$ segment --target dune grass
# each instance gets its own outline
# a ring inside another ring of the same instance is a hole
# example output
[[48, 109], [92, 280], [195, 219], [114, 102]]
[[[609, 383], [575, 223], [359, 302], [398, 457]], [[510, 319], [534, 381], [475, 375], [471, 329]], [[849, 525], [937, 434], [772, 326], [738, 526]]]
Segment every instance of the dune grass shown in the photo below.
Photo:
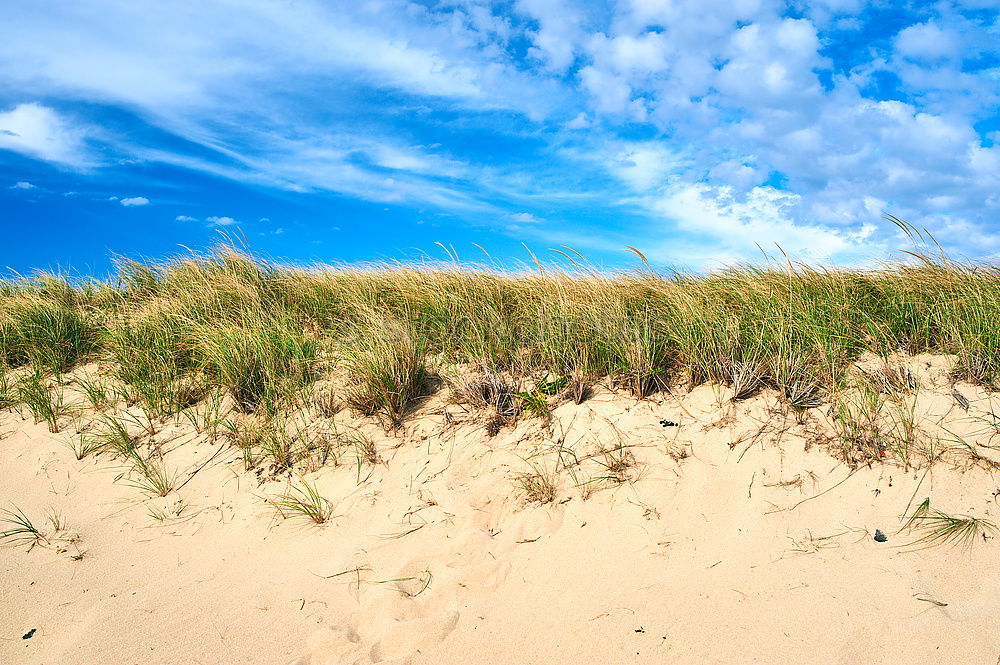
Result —
[[67, 411], [64, 392], [61, 386], [57, 385], [50, 386], [47, 379], [40, 370], [35, 370], [26, 375], [22, 376], [16, 387], [15, 394], [18, 401], [26, 406], [32, 415], [36, 423], [46, 422], [50, 432], [59, 432], [59, 420]]
[[302, 518], [309, 520], [316, 524], [322, 524], [328, 521], [333, 515], [333, 505], [321, 495], [315, 485], [302, 478], [298, 484], [289, 483], [287, 491], [268, 498], [267, 502], [274, 508], [277, 515], [283, 519]]
[[48, 543], [48, 537], [35, 526], [30, 519], [19, 507], [14, 507], [0, 511], [0, 523], [6, 524], [6, 528], [0, 531], [0, 543], [16, 544], [27, 544], [30, 551], [34, 546]]
[[905, 530], [914, 531], [921, 535], [910, 545], [923, 544], [927, 545], [949, 543], [969, 547], [980, 538], [984, 540], [997, 534], [997, 527], [993, 522], [985, 518], [963, 515], [951, 515], [931, 508], [929, 496], [916, 507], [911, 514], [904, 516], [904, 523], [900, 531]]
[[[826, 269], [789, 263], [764, 267], [738, 266], [712, 274], [657, 273], [645, 265], [637, 271], [612, 274], [591, 269], [574, 253], [572, 263], [541, 265], [534, 271], [503, 272], [481, 266], [286, 267], [228, 247], [162, 262], [119, 261], [117, 278], [111, 282], [77, 284], [49, 275], [0, 282], [0, 356], [7, 398], [28, 403], [36, 417], [57, 428], [58, 393], [41, 391], [43, 376], [63, 373], [82, 362], [101, 361], [121, 384], [128, 403], [138, 404], [151, 420], [184, 412], [208, 394], [229, 397], [237, 410], [270, 419], [315, 397], [310, 389], [315, 380], [337, 378], [339, 395], [323, 397], [331, 412], [340, 403], [398, 426], [414, 402], [441, 386], [496, 409], [501, 419], [532, 410], [542, 415], [556, 398], [582, 400], [597, 380], [645, 397], [674, 383], [718, 382], [732, 387], [734, 399], [745, 399], [761, 389], [775, 389], [792, 409], [807, 409], [834, 398], [846, 385], [850, 365], [861, 353], [930, 352], [953, 354], [955, 377], [1000, 387], [1000, 266], [967, 264], [925, 257], [872, 270]], [[846, 428], [842, 440], [868, 458], [890, 454], [905, 460], [907, 450], [873, 430], [875, 404], [840, 402]], [[289, 461], [279, 440], [265, 456], [281, 467]], [[106, 402], [103, 388], [81, 385], [95, 407]]]

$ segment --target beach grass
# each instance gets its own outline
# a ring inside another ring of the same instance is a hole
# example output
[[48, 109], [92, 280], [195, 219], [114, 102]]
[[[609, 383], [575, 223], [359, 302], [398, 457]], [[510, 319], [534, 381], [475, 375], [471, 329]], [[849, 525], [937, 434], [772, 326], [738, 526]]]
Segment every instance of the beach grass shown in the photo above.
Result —
[[[732, 387], [735, 400], [774, 388], [793, 409], [809, 409], [825, 401], [838, 403], [844, 425], [843, 441], [869, 458], [889, 452], [905, 461], [908, 453], [897, 440], [905, 422], [890, 437], [874, 430], [880, 404], [829, 399], [847, 387], [850, 364], [866, 351], [885, 357], [894, 352], [951, 354], [954, 376], [993, 388], [1000, 384], [1000, 266], [964, 264], [926, 255], [872, 269], [822, 268], [789, 263], [766, 266], [737, 266], [709, 274], [664, 273], [643, 268], [613, 274], [590, 268], [581, 260], [514, 271], [476, 265], [287, 266], [228, 247], [160, 262], [118, 261], [118, 275], [107, 283], [77, 282], [47, 274], [0, 283], [0, 358], [4, 367], [4, 401], [23, 401], [38, 419], [57, 429], [60, 389], [44, 382], [82, 363], [99, 361], [122, 387], [122, 394], [153, 420], [182, 412], [211, 394], [228, 396], [238, 411], [268, 419], [304, 402], [318, 378], [347, 377], [338, 395], [323, 392], [329, 410], [341, 403], [397, 427], [413, 404], [444, 385], [511, 418], [520, 411], [544, 415], [556, 393], [580, 402], [598, 380], [644, 397], [675, 384], [716, 382]], [[80, 384], [95, 408], [112, 402], [104, 385]], [[276, 466], [288, 464], [286, 445], [275, 443], [266, 454]]]

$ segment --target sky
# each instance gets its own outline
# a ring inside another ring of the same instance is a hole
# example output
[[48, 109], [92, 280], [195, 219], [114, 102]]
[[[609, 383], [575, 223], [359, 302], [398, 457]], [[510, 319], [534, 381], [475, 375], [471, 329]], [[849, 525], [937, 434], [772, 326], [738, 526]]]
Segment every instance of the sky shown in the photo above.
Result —
[[599, 267], [629, 267], [639, 259], [624, 247], [638, 247], [655, 266], [700, 271], [781, 255], [810, 263], [861, 266], [898, 258], [909, 242], [883, 215], [888, 212], [927, 230], [952, 257], [991, 261], [1000, 253], [1000, 0], [954, 0], [945, 2], [724, 0], [354, 0], [90, 0], [6, 2], [0, 34], [0, 268], [24, 274], [36, 269], [103, 276], [116, 256], [159, 258], [200, 250], [230, 238], [262, 254], [297, 263], [443, 260], [517, 262], [565, 260], [570, 247]]

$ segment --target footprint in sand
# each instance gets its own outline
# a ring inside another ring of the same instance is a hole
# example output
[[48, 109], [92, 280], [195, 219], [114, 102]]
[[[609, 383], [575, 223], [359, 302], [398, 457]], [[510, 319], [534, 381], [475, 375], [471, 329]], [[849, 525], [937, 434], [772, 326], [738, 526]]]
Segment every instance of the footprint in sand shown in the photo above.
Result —
[[308, 652], [302, 656], [292, 661], [287, 665], [370, 665], [372, 662], [358, 634], [352, 628], [340, 626], [329, 626], [314, 632], [308, 639]]
[[408, 658], [417, 651], [431, 647], [445, 639], [457, 625], [459, 614], [456, 610], [440, 616], [425, 617], [396, 623], [388, 632], [387, 636], [372, 645], [369, 657], [376, 663], [390, 662]]

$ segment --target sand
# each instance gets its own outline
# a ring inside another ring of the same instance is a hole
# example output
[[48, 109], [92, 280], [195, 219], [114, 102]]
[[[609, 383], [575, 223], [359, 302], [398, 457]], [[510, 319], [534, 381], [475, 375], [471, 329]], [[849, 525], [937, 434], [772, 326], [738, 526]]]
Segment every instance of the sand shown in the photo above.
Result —
[[[902, 517], [928, 496], [934, 509], [1000, 521], [1000, 483], [990, 431], [983, 430], [998, 397], [972, 385], [955, 386], [970, 402], [968, 411], [955, 401], [943, 358], [906, 359], [919, 381], [915, 444], [947, 451], [931, 468], [908, 468], [893, 460], [851, 467], [836, 450], [828, 405], [798, 417], [769, 390], [737, 403], [718, 385], [639, 399], [601, 387], [583, 404], [563, 403], [546, 419], [525, 416], [490, 438], [482, 415], [448, 401], [445, 392], [429, 398], [393, 432], [344, 410], [336, 419], [360, 428], [376, 442], [381, 462], [359, 468], [351, 453], [306, 475], [333, 504], [333, 517], [324, 525], [278, 517], [265, 499], [282, 491], [290, 479], [245, 471], [239, 451], [222, 438], [213, 443], [183, 422], [167, 425], [155, 436], [184, 486], [165, 497], [151, 497], [127, 483], [121, 463], [105, 453], [78, 461], [66, 444], [86, 416], [70, 418], [56, 435], [13, 412], [0, 413], [0, 508], [17, 505], [51, 536], [47, 547], [0, 546], [0, 664], [246, 663], [332, 665], [355, 663], [985, 663], [1000, 663], [1000, 540], [978, 536], [967, 545], [914, 543], [922, 533], [902, 531]], [[555, 479], [553, 502], [530, 501], [517, 478], [535, 469]], [[608, 456], [593, 453], [623, 444], [631, 464], [609, 479]], [[973, 444], [980, 459], [962, 451], [948, 431]], [[57, 513], [65, 524], [55, 533], [45, 514]], [[887, 534], [887, 543], [873, 540], [876, 528]]]

